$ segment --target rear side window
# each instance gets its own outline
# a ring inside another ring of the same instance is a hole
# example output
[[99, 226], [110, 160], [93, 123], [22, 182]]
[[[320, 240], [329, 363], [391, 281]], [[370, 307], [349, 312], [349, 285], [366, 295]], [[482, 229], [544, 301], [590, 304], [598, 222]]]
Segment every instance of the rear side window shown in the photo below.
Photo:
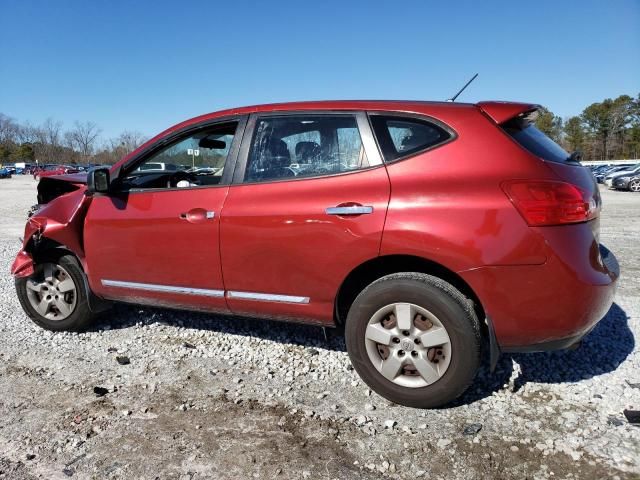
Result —
[[244, 182], [256, 182], [337, 174], [366, 168], [370, 166], [358, 128], [356, 118], [351, 115], [293, 115], [259, 118], [256, 123], [255, 133], [248, 159]]
[[570, 155], [561, 147], [536, 127], [532, 120], [536, 117], [530, 116], [517, 117], [507, 122], [502, 126], [505, 132], [511, 136], [517, 143], [534, 155], [545, 160], [558, 163], [565, 163], [570, 161]]
[[371, 115], [370, 119], [376, 136], [386, 162], [391, 162], [436, 146], [445, 142], [452, 138], [452, 135], [440, 126], [425, 120], [409, 117]]

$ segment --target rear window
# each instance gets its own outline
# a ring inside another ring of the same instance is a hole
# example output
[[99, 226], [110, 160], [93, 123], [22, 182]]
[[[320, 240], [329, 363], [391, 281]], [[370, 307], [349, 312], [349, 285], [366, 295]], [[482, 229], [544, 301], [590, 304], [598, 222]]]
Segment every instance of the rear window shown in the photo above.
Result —
[[550, 138], [537, 128], [533, 122], [535, 116], [530, 115], [520, 116], [515, 118], [502, 125], [503, 129], [520, 145], [534, 155], [545, 160], [560, 163], [566, 163], [570, 161], [570, 155], [561, 147]]
[[440, 126], [428, 121], [411, 117], [376, 115], [371, 115], [370, 119], [376, 136], [384, 157], [385, 162], [389, 162], [415, 154], [448, 141], [453, 136]]

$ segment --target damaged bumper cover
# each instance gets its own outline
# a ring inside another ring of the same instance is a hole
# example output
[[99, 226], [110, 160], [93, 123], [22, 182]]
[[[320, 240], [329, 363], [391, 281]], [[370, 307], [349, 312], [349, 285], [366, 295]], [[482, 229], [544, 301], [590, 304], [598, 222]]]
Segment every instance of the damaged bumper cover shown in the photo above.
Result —
[[25, 250], [21, 249], [17, 255], [11, 267], [11, 273], [14, 277], [18, 278], [22, 278], [30, 276], [34, 273], [34, 264], [32, 256], [27, 252]]

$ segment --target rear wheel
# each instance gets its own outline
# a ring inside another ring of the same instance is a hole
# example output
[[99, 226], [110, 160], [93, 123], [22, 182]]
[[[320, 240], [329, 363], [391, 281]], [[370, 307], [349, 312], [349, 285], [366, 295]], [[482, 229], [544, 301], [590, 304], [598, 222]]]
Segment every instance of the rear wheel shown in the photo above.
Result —
[[19, 300], [26, 314], [38, 325], [48, 330], [57, 331], [70, 330], [75, 331], [84, 330], [91, 319], [91, 312], [89, 307], [82, 269], [75, 258], [69, 255], [50, 255], [37, 264], [32, 275], [25, 278], [16, 278], [15, 285]]
[[381, 396], [401, 405], [424, 408], [438, 407], [450, 402], [464, 392], [473, 379], [480, 363], [480, 331], [478, 321], [471, 305], [459, 291], [439, 278], [419, 273], [398, 273], [381, 278], [362, 291], [351, 306], [347, 319], [345, 333], [348, 352], [355, 369], [366, 383]]
[[629, 190], [633, 192], [640, 192], [640, 179], [634, 179], [630, 181], [629, 186]]

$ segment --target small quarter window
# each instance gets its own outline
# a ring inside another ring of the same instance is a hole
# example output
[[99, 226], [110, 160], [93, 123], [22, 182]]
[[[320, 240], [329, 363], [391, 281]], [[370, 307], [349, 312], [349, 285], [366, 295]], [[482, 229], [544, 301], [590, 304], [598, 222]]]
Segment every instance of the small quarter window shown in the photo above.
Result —
[[440, 144], [450, 139], [451, 134], [436, 124], [418, 118], [377, 115], [371, 115], [371, 122], [386, 162], [390, 162], [413, 154]]

